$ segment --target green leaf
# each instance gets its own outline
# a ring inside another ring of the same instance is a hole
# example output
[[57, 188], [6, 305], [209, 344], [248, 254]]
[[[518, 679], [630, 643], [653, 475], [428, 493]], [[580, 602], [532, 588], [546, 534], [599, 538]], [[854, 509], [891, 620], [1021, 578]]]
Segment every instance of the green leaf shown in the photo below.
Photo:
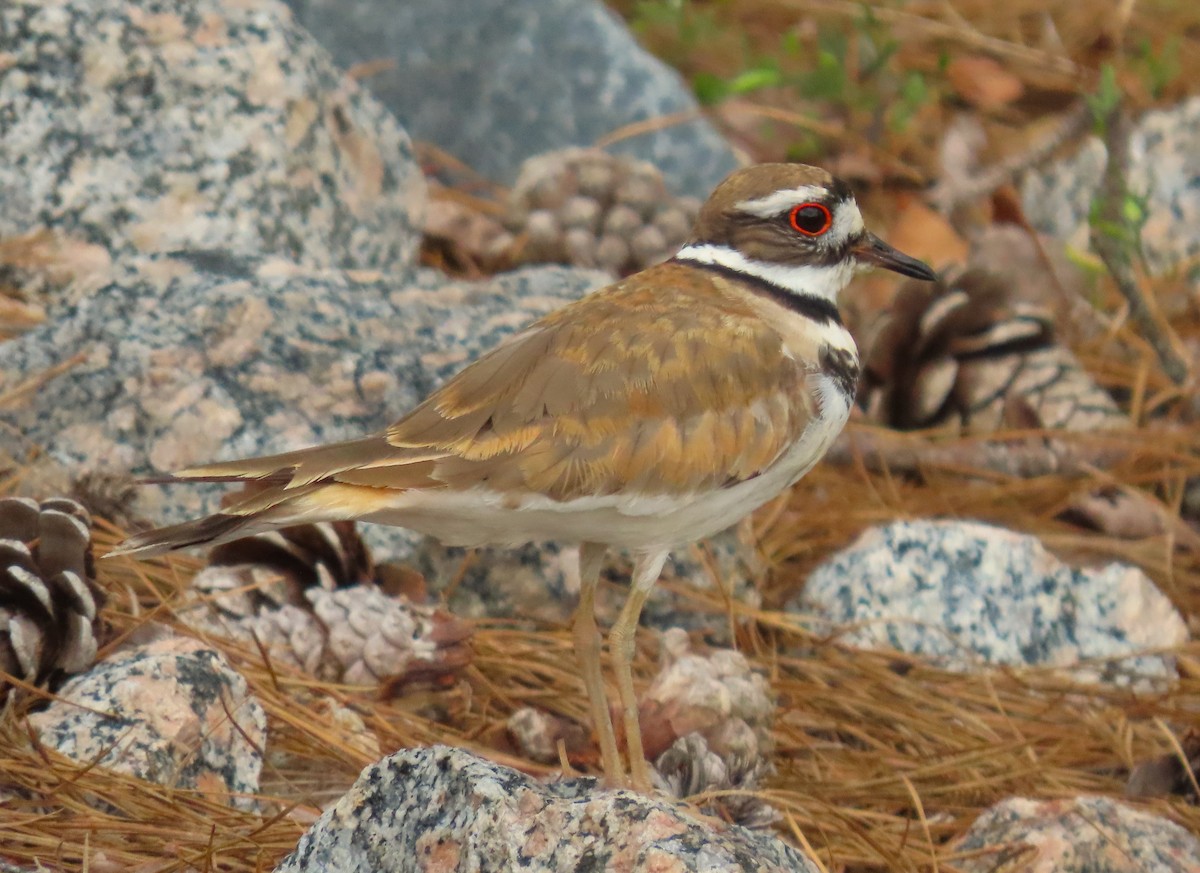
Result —
[[896, 131], [903, 131], [923, 105], [929, 101], [930, 93], [928, 85], [923, 75], [918, 72], [913, 71], [906, 76], [901, 86], [900, 92], [896, 101], [891, 108], [889, 116], [889, 126]]
[[768, 87], [779, 85], [782, 80], [781, 72], [777, 69], [766, 66], [747, 70], [734, 77], [728, 84], [728, 92], [734, 94], [745, 94]]
[[1145, 222], [1146, 216], [1144, 205], [1141, 199], [1132, 194], [1128, 194], [1123, 198], [1122, 207], [1122, 214], [1125, 221], [1131, 225], [1139, 226]]

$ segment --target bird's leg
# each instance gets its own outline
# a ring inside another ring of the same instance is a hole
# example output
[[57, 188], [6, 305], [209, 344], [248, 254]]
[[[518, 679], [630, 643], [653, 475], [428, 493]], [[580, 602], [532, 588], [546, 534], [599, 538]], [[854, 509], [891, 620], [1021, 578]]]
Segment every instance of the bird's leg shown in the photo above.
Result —
[[595, 596], [606, 547], [596, 543], [583, 543], [579, 549], [580, 597], [573, 627], [575, 649], [585, 686], [594, 727], [597, 733], [605, 779], [610, 786], [616, 788], [625, 787], [625, 775], [618, 749], [602, 676], [601, 659], [601, 636], [595, 621]]
[[632, 678], [632, 663], [635, 651], [635, 636], [641, 611], [648, 594], [659, 577], [668, 553], [664, 550], [636, 556], [629, 595], [609, 635], [611, 655], [620, 698], [633, 788], [646, 793], [651, 790], [651, 773], [644, 756], [638, 713], [638, 704]]

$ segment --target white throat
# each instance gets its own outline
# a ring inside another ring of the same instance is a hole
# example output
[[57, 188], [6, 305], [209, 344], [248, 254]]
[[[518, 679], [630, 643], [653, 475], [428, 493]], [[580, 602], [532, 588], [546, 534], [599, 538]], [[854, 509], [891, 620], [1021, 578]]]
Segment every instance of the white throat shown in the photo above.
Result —
[[675, 259], [695, 263], [716, 265], [760, 279], [794, 295], [818, 297], [836, 305], [839, 294], [854, 275], [856, 267], [851, 258], [832, 265], [788, 265], [767, 263], [748, 258], [736, 250], [723, 245], [705, 244], [688, 244], [677, 252]]

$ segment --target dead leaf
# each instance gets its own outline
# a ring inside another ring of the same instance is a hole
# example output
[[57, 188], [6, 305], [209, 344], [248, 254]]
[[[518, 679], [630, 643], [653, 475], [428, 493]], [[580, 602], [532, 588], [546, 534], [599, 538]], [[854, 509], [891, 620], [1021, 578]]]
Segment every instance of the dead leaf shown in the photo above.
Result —
[[952, 264], [960, 264], [966, 261], [969, 249], [966, 241], [954, 228], [946, 218], [915, 197], [905, 197], [898, 202], [900, 209], [888, 235], [889, 243], [914, 257], [927, 261], [938, 270]]
[[1019, 98], [1024, 92], [1023, 82], [993, 59], [985, 56], [966, 56], [951, 61], [946, 70], [947, 77], [952, 87], [964, 101], [985, 111], [1002, 107]]

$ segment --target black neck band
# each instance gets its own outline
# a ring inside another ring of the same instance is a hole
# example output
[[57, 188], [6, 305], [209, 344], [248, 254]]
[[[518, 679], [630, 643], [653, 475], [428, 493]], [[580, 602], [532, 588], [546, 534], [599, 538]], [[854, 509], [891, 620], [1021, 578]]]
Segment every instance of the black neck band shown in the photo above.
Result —
[[677, 257], [672, 260], [678, 263], [699, 268], [721, 276], [729, 280], [751, 286], [754, 290], [769, 297], [777, 303], [791, 311], [807, 317], [820, 324], [834, 324], [843, 326], [837, 306], [826, 299], [813, 295], [794, 292], [760, 277], [721, 264]]

